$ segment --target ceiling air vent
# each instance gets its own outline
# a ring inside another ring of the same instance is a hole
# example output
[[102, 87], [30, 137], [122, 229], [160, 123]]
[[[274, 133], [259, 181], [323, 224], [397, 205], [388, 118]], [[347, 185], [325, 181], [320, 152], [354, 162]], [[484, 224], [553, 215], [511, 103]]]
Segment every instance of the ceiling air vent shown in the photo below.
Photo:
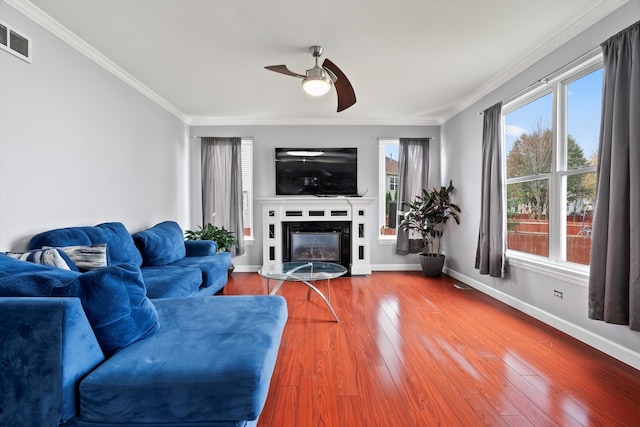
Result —
[[28, 62], [31, 62], [31, 39], [5, 24], [0, 22], [0, 49], [4, 50]]

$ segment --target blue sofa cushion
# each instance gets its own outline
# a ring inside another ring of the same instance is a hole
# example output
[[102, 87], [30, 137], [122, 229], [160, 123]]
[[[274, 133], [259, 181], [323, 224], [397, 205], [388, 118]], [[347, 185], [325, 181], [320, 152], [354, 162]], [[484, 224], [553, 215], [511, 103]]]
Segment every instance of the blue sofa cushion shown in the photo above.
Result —
[[154, 334], [159, 328], [158, 317], [154, 306], [146, 295], [146, 290], [139, 267], [130, 264], [121, 265], [98, 269], [82, 274], [79, 278], [82, 290], [81, 298], [87, 317], [104, 352], [108, 356], [134, 342]]
[[197, 268], [202, 271], [202, 286], [206, 288], [216, 285], [219, 281], [218, 279], [224, 279], [223, 286], [226, 282], [228, 273], [227, 272], [232, 264], [231, 254], [228, 252], [220, 252], [213, 256], [193, 257], [185, 257], [171, 264], [171, 265], [175, 266]]
[[118, 222], [110, 222], [94, 226], [61, 228], [47, 231], [38, 234], [32, 237], [29, 243], [29, 249], [37, 249], [45, 247], [57, 247], [87, 245], [107, 243], [108, 264], [111, 265], [128, 263], [140, 266], [142, 263], [142, 258], [140, 253], [137, 249], [130, 234], [122, 223]]
[[40, 249], [23, 252], [7, 252], [4, 254], [16, 259], [27, 261], [42, 265], [46, 265], [67, 270], [79, 271], [77, 267], [64, 251], [54, 248], [49, 248], [45, 249]]
[[217, 244], [215, 241], [207, 240], [185, 240], [185, 244], [186, 254], [187, 257], [206, 256], [215, 255], [217, 252]]
[[143, 258], [143, 266], [160, 266], [168, 264], [183, 258], [186, 256], [186, 252], [183, 232], [180, 226], [174, 221], [164, 221], [152, 227], [134, 234], [133, 239]]
[[80, 285], [77, 280], [81, 273], [77, 272], [33, 263], [16, 259], [0, 253], [0, 296], [5, 296], [9, 297], [18, 296], [80, 296]]
[[238, 296], [198, 297], [155, 300], [160, 322], [172, 326], [160, 329], [156, 335], [122, 349], [88, 375], [80, 384], [80, 417], [88, 422], [119, 424], [171, 423], [178, 425], [257, 419], [265, 402], [287, 314], [285, 300], [280, 296]]
[[79, 297], [83, 308], [102, 349], [107, 356], [131, 343], [151, 335], [158, 330], [159, 325], [155, 307], [148, 298], [139, 267], [129, 264], [96, 269], [86, 273], [79, 273], [17, 260], [0, 254], [0, 297]]
[[152, 299], [157, 298], [174, 298], [191, 296], [196, 294], [202, 281], [202, 274], [200, 270], [196, 268], [186, 268], [171, 266], [161, 266], [159, 267], [144, 267], [141, 269], [143, 278], [147, 289], [147, 296]]

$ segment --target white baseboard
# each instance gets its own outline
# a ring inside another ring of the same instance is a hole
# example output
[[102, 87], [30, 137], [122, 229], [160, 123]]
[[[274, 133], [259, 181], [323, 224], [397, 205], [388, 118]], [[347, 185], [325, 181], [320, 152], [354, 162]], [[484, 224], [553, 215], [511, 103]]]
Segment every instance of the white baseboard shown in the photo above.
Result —
[[239, 265], [235, 266], [234, 272], [245, 273], [256, 273], [261, 267], [262, 266], [248, 265]]
[[445, 267], [443, 271], [450, 276], [520, 311], [557, 329], [582, 342], [599, 350], [612, 357], [636, 369], [640, 370], [640, 354], [583, 328], [529, 304], [493, 288], [463, 274]]
[[420, 264], [375, 264], [377, 265], [371, 264], [372, 271], [421, 271], [421, 268]]

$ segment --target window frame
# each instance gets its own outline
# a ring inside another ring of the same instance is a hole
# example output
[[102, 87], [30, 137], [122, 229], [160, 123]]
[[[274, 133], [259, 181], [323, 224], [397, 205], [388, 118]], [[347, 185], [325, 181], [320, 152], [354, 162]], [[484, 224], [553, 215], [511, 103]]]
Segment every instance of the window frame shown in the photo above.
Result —
[[[386, 244], [391, 245], [396, 243], [397, 233], [393, 235], [385, 235], [381, 233], [381, 231], [385, 225], [386, 191], [386, 186], [387, 182], [386, 175], [385, 151], [386, 146], [393, 145], [399, 146], [400, 138], [388, 137], [378, 138], [379, 148], [379, 180], [378, 198], [379, 202], [378, 213], [378, 239], [380, 244]], [[399, 176], [397, 184], [399, 186]]]
[[[254, 229], [255, 231], [253, 191], [254, 190], [253, 175], [253, 158], [254, 138], [243, 137], [241, 139], [242, 165], [243, 187], [243, 194], [245, 190], [248, 192], [247, 199], [247, 206], [244, 205], [244, 196], [243, 199], [243, 210], [247, 209], [248, 224], [244, 224], [245, 228], [250, 228], [250, 235], [242, 235], [246, 246], [251, 246], [255, 239]], [[250, 154], [250, 158], [246, 160], [247, 149]], [[247, 183], [245, 178], [250, 178]]]
[[[562, 183], [570, 176], [596, 172], [597, 166], [589, 165], [574, 169], [569, 169], [566, 162], [568, 139], [567, 125], [568, 119], [568, 88], [570, 84], [594, 72], [603, 67], [603, 56], [600, 49], [596, 49], [583, 57], [562, 68], [527, 91], [503, 104], [501, 122], [505, 133], [505, 116], [549, 94], [552, 96], [551, 126], [552, 130], [552, 154], [551, 169], [549, 173], [508, 178], [506, 172], [506, 161], [503, 182], [505, 213], [506, 211], [506, 193], [507, 185], [535, 180], [548, 179], [548, 186], [549, 256], [545, 257], [518, 251], [507, 248], [506, 254], [510, 264], [524, 269], [583, 286], [588, 286], [589, 266], [566, 261], [566, 221], [567, 201], [566, 186]], [[506, 158], [506, 137], [503, 137], [504, 151]], [[505, 214], [504, 223], [506, 232], [507, 219]]]

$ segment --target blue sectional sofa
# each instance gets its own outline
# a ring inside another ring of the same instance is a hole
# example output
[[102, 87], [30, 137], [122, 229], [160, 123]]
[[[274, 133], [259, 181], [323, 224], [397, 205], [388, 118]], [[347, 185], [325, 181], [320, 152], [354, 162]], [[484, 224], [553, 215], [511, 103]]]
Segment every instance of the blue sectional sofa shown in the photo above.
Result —
[[[280, 296], [228, 296], [148, 299], [140, 267], [134, 263], [98, 267], [85, 273], [19, 260], [0, 253], [0, 425], [4, 427], [24, 426], [113, 427], [117, 426], [222, 427], [255, 426], [266, 399], [287, 315], [286, 303]], [[60, 249], [49, 249], [30, 254], [34, 257], [65, 258]]]
[[177, 223], [172, 221], [166, 221], [131, 235], [122, 223], [118, 222], [105, 223], [94, 226], [61, 228], [43, 232], [32, 237], [29, 243], [30, 250], [48, 247], [58, 247], [84, 261], [86, 257], [90, 258], [86, 269], [97, 267], [128, 263], [140, 266], [149, 298], [186, 297], [196, 295], [214, 295], [226, 285], [228, 278], [228, 270], [232, 264], [231, 255], [227, 252], [217, 253], [217, 244], [212, 241], [185, 241], [183, 231]]

